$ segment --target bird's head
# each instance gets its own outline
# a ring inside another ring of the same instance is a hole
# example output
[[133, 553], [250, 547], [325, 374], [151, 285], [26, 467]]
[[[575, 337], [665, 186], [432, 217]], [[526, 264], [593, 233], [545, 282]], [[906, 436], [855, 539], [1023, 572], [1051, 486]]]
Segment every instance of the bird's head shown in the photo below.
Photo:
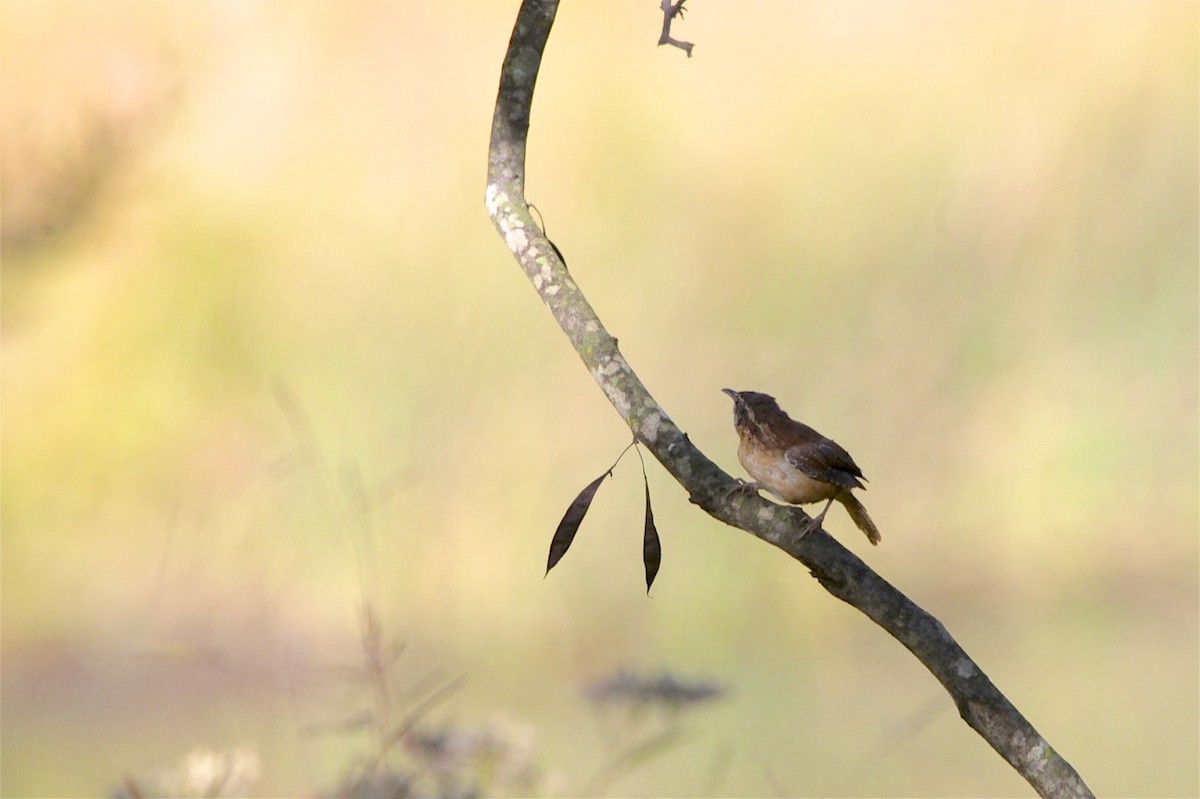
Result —
[[776, 400], [771, 396], [764, 393], [753, 391], [738, 391], [726, 388], [721, 390], [733, 399], [734, 405], [734, 419], [735, 427], [739, 430], [761, 430], [769, 423], [772, 418], [783, 414]]

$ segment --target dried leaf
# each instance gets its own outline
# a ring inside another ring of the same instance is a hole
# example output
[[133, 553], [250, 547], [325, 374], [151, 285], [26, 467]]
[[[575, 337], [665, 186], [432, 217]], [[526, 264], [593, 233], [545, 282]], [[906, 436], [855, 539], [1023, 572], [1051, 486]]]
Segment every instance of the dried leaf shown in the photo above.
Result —
[[529, 209], [537, 213], [539, 218], [539, 225], [542, 229], [542, 233], [564, 266], [566, 266], [566, 260], [561, 251], [553, 241], [549, 237], [545, 231], [546, 229], [544, 219], [539, 209], [532, 203], [528, 203]]
[[564, 266], [566, 266], [566, 260], [561, 251], [553, 241], [552, 242], [547, 235], [546, 239]]
[[565, 554], [571, 544], [599, 486], [605, 478], [611, 474], [611, 469], [597, 478], [584, 488], [568, 507], [553, 536], [550, 547], [547, 565], [547, 574], [559, 561]]
[[647, 481], [646, 486], [646, 502], [643, 556], [647, 588], [648, 593], [657, 574], [661, 560], [661, 545], [654, 521], [648, 485]]

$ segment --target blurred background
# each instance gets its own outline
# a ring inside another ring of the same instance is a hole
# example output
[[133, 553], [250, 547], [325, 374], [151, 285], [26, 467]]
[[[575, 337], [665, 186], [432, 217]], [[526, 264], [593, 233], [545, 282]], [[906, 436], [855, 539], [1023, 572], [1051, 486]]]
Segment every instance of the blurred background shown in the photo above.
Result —
[[[489, 224], [483, 201], [489, 119], [517, 3], [326, 2], [39, 2], [2, 4], [3, 709], [2, 794], [12, 797], [147, 793], [203, 763], [231, 769], [225, 794], [320, 795], [362, 771], [381, 719], [419, 722], [433, 739], [489, 729], [523, 776], [459, 776], [490, 793], [558, 795], [1013, 796], [1030, 790], [963, 722], [934, 679], [892, 639], [825, 593], [795, 561], [699, 512], [655, 463], [647, 466], [665, 556], [649, 598], [641, 574], [642, 474], [631, 453], [602, 487], [569, 555], [543, 580], [548, 540], [571, 498], [610, 464], [630, 438]], [[692, 3], [674, 35], [697, 43], [693, 58], [658, 46], [658, 3], [564, 3], [551, 37], [534, 104], [527, 189], [576, 278], [655, 397], [708, 455], [739, 476], [727, 387], [761, 390], [851, 451], [872, 482], [863, 498], [884, 535], [873, 549], [838, 508], [826, 527], [945, 625], [1030, 720], [1102, 796], [1198, 795], [1198, 626], [1197, 5], [1191, 1]], [[596, 699], [629, 684], [720, 686], [712, 701], [615, 710]]]

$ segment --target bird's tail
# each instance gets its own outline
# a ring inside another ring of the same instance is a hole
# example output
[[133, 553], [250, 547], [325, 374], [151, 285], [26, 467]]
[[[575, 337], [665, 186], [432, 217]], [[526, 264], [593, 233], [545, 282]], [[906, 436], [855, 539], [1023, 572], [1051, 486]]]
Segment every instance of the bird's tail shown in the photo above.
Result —
[[850, 491], [844, 491], [836, 497], [844, 506], [852, 519], [858, 527], [867, 537], [872, 545], [877, 545], [881, 538], [879, 531], [862, 504]]

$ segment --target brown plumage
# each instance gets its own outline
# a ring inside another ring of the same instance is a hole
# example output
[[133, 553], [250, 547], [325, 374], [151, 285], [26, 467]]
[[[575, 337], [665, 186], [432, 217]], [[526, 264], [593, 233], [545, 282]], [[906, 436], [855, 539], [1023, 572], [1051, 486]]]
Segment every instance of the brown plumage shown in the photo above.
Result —
[[852, 519], [874, 545], [879, 543], [880, 533], [864, 507], [850, 491], [856, 488], [865, 489], [863, 473], [846, 450], [810, 427], [792, 419], [781, 409], [773, 397], [760, 392], [723, 389], [734, 400], [734, 422], [740, 441], [738, 451], [738, 460], [756, 482], [744, 484], [747, 490], [764, 489], [789, 504], [805, 504], [826, 500], [826, 505], [812, 521], [811, 529], [819, 529], [833, 500], [842, 503]]

